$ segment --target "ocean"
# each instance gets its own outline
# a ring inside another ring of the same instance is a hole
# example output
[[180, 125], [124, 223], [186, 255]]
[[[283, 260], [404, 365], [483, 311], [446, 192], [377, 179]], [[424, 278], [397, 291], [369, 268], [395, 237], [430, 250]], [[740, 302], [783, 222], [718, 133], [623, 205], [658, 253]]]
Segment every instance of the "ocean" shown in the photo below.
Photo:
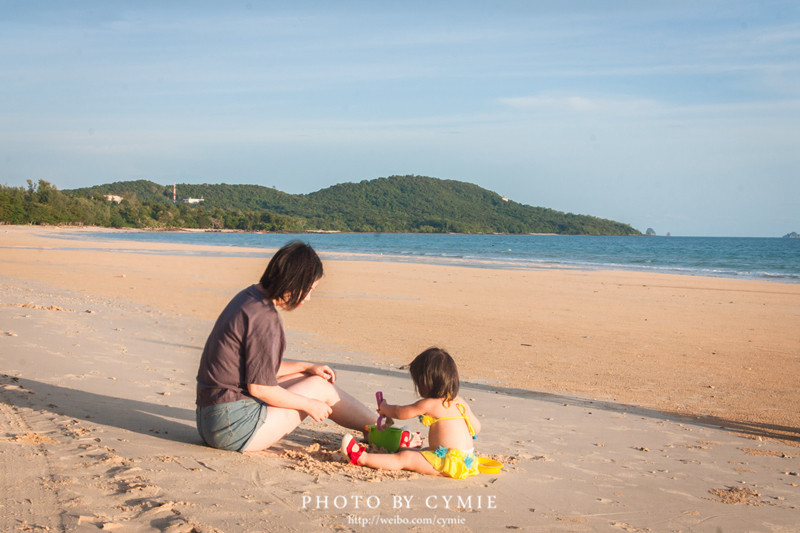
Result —
[[[294, 238], [309, 243], [326, 259], [340, 259], [355, 253], [363, 260], [432, 263], [484, 268], [536, 269], [555, 268], [585, 270], [626, 270], [747, 279], [756, 279], [800, 284], [800, 239], [703, 237], [511, 235], [315, 233], [291, 234], [280, 233], [166, 232], [121, 231], [89, 233], [91, 238], [183, 244], [208, 245], [219, 247], [218, 251], [201, 253], [222, 256], [250, 256], [269, 255], [267, 250], [276, 249]], [[75, 236], [86, 237], [86, 232]], [[119, 251], [126, 251], [123, 245]]]

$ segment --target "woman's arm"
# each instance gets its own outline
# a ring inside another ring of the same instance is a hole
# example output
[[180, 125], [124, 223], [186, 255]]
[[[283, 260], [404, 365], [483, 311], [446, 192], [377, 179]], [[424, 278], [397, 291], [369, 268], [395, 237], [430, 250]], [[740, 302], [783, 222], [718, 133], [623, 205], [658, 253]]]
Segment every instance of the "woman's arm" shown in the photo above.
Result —
[[316, 421], [321, 421], [329, 417], [333, 409], [329, 405], [321, 401], [296, 394], [279, 386], [269, 386], [253, 384], [248, 384], [248, 392], [254, 397], [266, 403], [271, 406], [305, 412]]
[[298, 373], [304, 373], [310, 375], [318, 375], [331, 383], [335, 383], [336, 377], [335, 372], [327, 365], [321, 365], [308, 362], [294, 361], [289, 361], [283, 360], [277, 373], [277, 377]]

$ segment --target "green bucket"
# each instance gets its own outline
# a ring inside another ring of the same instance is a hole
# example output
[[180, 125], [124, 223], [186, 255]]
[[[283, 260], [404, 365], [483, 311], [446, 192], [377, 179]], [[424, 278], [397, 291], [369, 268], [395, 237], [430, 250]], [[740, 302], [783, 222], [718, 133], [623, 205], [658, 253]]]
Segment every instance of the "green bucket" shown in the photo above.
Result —
[[396, 452], [401, 446], [402, 441], [408, 446], [410, 435], [409, 431], [399, 428], [391, 427], [381, 430], [376, 429], [376, 425], [370, 425], [366, 427], [369, 431], [368, 442], [391, 453]]

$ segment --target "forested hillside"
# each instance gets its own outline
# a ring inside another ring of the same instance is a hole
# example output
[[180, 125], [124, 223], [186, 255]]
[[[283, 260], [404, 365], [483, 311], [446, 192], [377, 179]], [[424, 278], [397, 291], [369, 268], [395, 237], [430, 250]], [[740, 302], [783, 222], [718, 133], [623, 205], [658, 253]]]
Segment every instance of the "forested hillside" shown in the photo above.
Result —
[[[119, 182], [60, 192], [48, 182], [30, 183], [27, 189], [4, 187], [0, 190], [0, 220], [8, 223], [87, 224], [116, 227], [169, 228], [173, 227], [279, 231], [431, 232], [480, 233], [535, 233], [635, 235], [640, 233], [627, 224], [585, 215], [577, 215], [518, 203], [475, 185], [458, 181], [416, 176], [395, 176], [354, 183], [343, 183], [305, 195], [291, 195], [272, 188], [253, 185], [204, 184], [177, 184], [177, 202], [173, 203], [173, 188], [145, 180]], [[188, 204], [182, 201], [189, 198], [203, 199], [202, 203]], [[116, 198], [107, 201], [108, 194]]]
[[548, 233], [571, 234], [608, 234], [623, 235], [639, 233], [630, 226], [589, 216], [568, 214], [550, 209], [529, 206], [505, 199], [498, 194], [470, 183], [414, 176], [378, 178], [358, 183], [343, 183], [308, 195], [305, 216], [313, 223], [336, 229], [350, 228], [356, 231], [438, 232], [475, 233]]

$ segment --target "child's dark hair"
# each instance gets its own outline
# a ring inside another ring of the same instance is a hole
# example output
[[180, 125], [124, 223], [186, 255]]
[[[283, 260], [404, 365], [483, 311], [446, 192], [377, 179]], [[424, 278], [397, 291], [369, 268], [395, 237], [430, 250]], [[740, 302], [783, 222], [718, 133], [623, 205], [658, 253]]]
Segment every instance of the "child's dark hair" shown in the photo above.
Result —
[[270, 261], [260, 280], [261, 285], [268, 298], [274, 300], [283, 298], [287, 309], [294, 309], [305, 300], [315, 282], [323, 276], [323, 268], [321, 260], [311, 246], [299, 241], [291, 241], [278, 250]]
[[442, 398], [449, 401], [455, 399], [459, 390], [459, 378], [456, 364], [452, 357], [443, 349], [432, 347], [419, 354], [410, 364], [409, 371], [417, 392], [421, 398]]

